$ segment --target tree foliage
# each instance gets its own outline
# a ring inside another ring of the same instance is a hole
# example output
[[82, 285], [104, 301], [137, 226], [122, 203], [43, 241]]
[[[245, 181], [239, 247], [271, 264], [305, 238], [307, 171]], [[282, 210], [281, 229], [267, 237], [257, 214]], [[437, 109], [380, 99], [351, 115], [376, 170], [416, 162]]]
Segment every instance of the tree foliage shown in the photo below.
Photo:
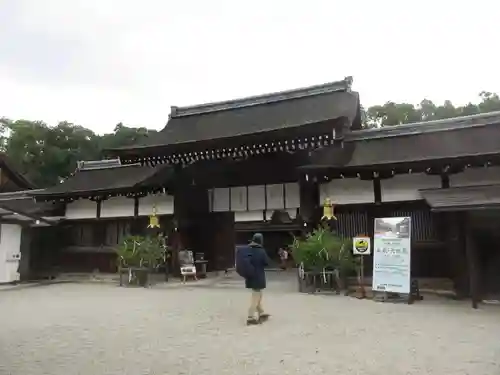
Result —
[[[52, 127], [42, 121], [12, 120], [5, 118], [0, 118], [0, 151], [6, 152], [19, 171], [40, 188], [56, 184], [62, 179], [70, 175], [75, 169], [77, 160], [95, 160], [103, 157], [103, 150], [139, 144], [156, 133], [156, 131], [141, 127], [129, 127], [121, 123], [117, 124], [113, 132], [103, 135], [99, 135], [82, 126], [64, 121]], [[426, 98], [417, 105], [402, 103], [388, 102], [382, 105], [375, 105], [362, 111], [364, 126], [368, 128], [389, 126], [448, 118], [500, 110], [500, 97], [494, 93], [484, 91], [479, 94], [479, 99], [477, 103], [469, 103], [463, 106], [454, 106], [450, 100], [441, 104], [437, 104]]]
[[454, 106], [452, 102], [448, 100], [439, 105], [428, 99], [424, 99], [417, 105], [406, 103], [397, 103], [389, 101], [383, 105], [376, 105], [369, 108], [364, 111], [364, 123], [367, 128], [390, 126], [427, 121], [437, 120], [489, 112], [494, 111], [500, 111], [500, 97], [494, 93], [484, 91], [479, 94], [479, 102], [475, 104], [471, 102], [463, 106]]
[[102, 150], [121, 147], [139, 143], [156, 131], [143, 128], [128, 127], [119, 122], [112, 133], [99, 135], [84, 127], [67, 122], [61, 122], [52, 128], [42, 121], [17, 120], [13, 121], [3, 118], [0, 122], [0, 148], [5, 151], [21, 173], [25, 174], [27, 178], [39, 187], [44, 187], [56, 184], [62, 179], [70, 175], [75, 169], [77, 160], [94, 160], [102, 158]]

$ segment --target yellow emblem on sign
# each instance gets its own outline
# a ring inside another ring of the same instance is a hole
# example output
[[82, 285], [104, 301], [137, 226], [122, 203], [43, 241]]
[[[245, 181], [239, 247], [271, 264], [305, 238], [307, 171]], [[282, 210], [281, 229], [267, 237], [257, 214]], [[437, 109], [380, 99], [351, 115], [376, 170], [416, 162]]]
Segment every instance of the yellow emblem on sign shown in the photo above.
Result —
[[370, 238], [368, 237], [363, 236], [353, 237], [353, 253], [356, 255], [369, 255], [370, 253]]
[[321, 220], [325, 219], [330, 220], [332, 219], [337, 220], [337, 219], [334, 215], [334, 206], [332, 203], [330, 198], [326, 198], [324, 203], [323, 210], [323, 215], [321, 219]]
[[157, 215], [157, 210], [155, 205], [153, 205], [153, 210], [152, 214], [149, 218], [149, 223], [148, 228], [160, 228], [159, 219]]

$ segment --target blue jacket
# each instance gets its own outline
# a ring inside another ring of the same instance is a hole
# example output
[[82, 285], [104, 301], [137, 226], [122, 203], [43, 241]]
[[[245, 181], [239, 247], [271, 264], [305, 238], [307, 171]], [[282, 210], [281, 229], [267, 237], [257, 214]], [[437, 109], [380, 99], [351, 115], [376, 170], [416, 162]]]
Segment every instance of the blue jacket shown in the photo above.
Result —
[[252, 243], [247, 246], [242, 247], [237, 251], [241, 251], [247, 254], [251, 254], [251, 262], [254, 268], [254, 273], [253, 277], [245, 279], [245, 287], [249, 289], [261, 290], [266, 288], [266, 280], [265, 269], [269, 264], [269, 259], [265, 250], [260, 244]]

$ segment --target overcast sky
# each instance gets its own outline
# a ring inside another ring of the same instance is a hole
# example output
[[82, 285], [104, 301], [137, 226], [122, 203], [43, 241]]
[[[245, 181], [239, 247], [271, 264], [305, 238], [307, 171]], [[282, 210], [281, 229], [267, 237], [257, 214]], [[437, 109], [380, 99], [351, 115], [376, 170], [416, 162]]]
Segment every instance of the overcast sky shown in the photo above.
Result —
[[86, 126], [100, 133], [111, 131], [117, 122], [161, 129], [167, 120], [171, 104], [179, 106], [235, 98], [333, 81], [352, 75], [363, 105], [382, 104], [389, 100], [417, 103], [424, 97], [437, 101], [450, 99], [458, 105], [474, 99], [481, 90], [500, 91], [499, 52], [500, 29], [497, 24], [500, 5], [496, 1], [374, 0], [240, 0], [0, 0], [0, 117], [38, 119], [53, 124], [65, 120]]

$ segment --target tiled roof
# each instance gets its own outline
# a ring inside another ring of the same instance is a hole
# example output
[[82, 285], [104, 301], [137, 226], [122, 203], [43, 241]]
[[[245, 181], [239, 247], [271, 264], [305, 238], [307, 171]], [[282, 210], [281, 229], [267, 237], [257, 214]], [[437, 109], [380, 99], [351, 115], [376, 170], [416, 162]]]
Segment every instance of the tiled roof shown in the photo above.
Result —
[[42, 188], [37, 190], [27, 190], [4, 193], [0, 193], [0, 209], [6, 210], [20, 214], [34, 217], [51, 216], [59, 207], [51, 203], [39, 202], [35, 202], [33, 198], [30, 194], [41, 192]]
[[311, 165], [318, 166], [341, 167], [354, 167], [403, 163], [473, 156], [500, 154], [500, 113], [496, 112], [480, 115], [470, 116], [424, 123], [404, 125], [372, 130], [354, 131], [346, 135], [344, 150], [333, 145], [313, 152], [310, 159]]
[[128, 165], [87, 169], [79, 170], [73, 175], [60, 184], [43, 190], [34, 191], [31, 195], [38, 199], [67, 196], [90, 196], [102, 193], [121, 191], [125, 192], [130, 190], [139, 189], [151, 178], [160, 172], [170, 168], [164, 165], [153, 167], [142, 166], [137, 164]]
[[172, 107], [172, 112], [166, 126], [162, 131], [150, 138], [145, 144], [123, 148], [122, 150], [162, 146], [228, 138], [274, 131], [284, 128], [293, 128], [315, 123], [319, 123], [344, 117], [352, 121], [360, 121], [360, 106], [358, 94], [349, 90], [353, 79], [349, 77], [341, 81], [299, 89], [241, 99], [222, 102], [205, 104], [188, 107]]

